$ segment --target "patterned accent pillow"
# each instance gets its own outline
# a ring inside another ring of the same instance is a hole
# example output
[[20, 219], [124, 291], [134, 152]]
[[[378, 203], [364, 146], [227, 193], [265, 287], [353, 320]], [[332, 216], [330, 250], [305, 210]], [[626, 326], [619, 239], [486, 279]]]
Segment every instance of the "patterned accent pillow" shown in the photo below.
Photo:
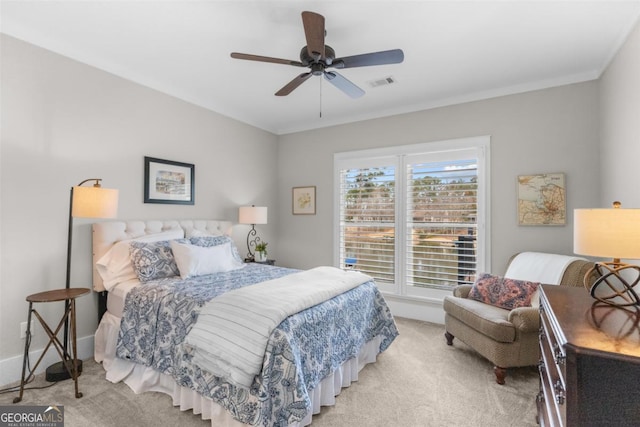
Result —
[[511, 279], [493, 275], [486, 273], [482, 273], [477, 278], [469, 294], [469, 298], [483, 302], [491, 305], [509, 310], [520, 307], [530, 307], [532, 298], [540, 283], [527, 281]]
[[[130, 252], [133, 268], [140, 281], [144, 283], [152, 280], [180, 275], [170, 244], [169, 240], [154, 242], [131, 242], [130, 247]], [[178, 239], [177, 242], [189, 242], [185, 239]]]
[[232, 249], [232, 254], [234, 259], [243, 264], [243, 260], [240, 255], [236, 246], [232, 239], [229, 236], [221, 235], [219, 236], [201, 236], [191, 237], [189, 240], [190, 243], [197, 246], [205, 247], [209, 247], [221, 245], [229, 242]]

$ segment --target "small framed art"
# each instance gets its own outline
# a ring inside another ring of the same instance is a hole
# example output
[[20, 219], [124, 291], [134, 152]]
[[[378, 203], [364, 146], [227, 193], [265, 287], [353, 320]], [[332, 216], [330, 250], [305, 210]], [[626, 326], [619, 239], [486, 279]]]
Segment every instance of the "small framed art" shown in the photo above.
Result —
[[195, 168], [193, 164], [183, 163], [144, 156], [144, 203], [177, 204], [194, 205], [195, 183]]
[[316, 186], [308, 186], [306, 187], [293, 187], [292, 192], [292, 213], [295, 215], [316, 215]]

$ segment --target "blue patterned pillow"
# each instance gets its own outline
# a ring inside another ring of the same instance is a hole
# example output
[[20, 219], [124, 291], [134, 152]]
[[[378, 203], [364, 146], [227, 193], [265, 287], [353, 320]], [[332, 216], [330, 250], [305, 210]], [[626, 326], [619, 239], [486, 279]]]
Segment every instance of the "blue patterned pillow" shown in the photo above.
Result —
[[[164, 241], [152, 242], [131, 242], [130, 247], [131, 260], [135, 271], [140, 281], [144, 283], [152, 280], [180, 275], [178, 268], [176, 264], [169, 240]], [[187, 239], [178, 239], [177, 242], [186, 243]]]
[[198, 246], [205, 247], [209, 247], [221, 245], [226, 243], [230, 243], [232, 250], [232, 257], [242, 264], [243, 260], [239, 254], [238, 250], [234, 242], [229, 236], [222, 235], [220, 236], [205, 236], [191, 237], [189, 240], [191, 244]]

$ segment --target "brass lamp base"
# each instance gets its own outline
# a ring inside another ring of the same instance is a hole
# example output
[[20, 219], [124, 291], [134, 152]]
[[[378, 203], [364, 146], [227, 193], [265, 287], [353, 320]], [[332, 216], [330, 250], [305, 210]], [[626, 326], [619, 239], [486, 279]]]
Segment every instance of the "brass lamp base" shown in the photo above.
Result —
[[[45, 378], [47, 382], [57, 382], [66, 380], [72, 378], [71, 374], [67, 369], [62, 361], [50, 365], [46, 370]], [[76, 361], [77, 365], [78, 371], [77, 375], [80, 376], [82, 372], [82, 360], [79, 359]], [[69, 360], [67, 361], [72, 371], [73, 367], [73, 360]]]
[[[592, 297], [604, 303], [614, 306], [622, 307], [633, 306], [640, 306], [640, 299], [633, 288], [640, 282], [640, 266], [618, 262], [620, 260], [614, 260], [614, 262], [596, 262], [593, 268], [585, 275], [584, 282], [585, 287], [589, 290]], [[635, 273], [635, 280], [629, 282], [628, 278], [633, 276]]]

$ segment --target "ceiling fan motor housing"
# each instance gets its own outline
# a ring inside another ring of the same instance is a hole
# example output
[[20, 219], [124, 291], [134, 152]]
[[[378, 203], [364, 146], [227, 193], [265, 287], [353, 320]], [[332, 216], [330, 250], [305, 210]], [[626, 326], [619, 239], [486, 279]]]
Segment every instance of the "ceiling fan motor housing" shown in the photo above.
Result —
[[[314, 57], [309, 54], [307, 46], [303, 47], [300, 52], [300, 62], [305, 66], [310, 66], [314, 63], [318, 64], [322, 64], [323, 68], [330, 66], [335, 58], [335, 53], [334, 49], [327, 45], [325, 45], [325, 59], [323, 60], [321, 58], [316, 61]], [[320, 75], [315, 73], [312, 66], [312, 72], [315, 75]]]

